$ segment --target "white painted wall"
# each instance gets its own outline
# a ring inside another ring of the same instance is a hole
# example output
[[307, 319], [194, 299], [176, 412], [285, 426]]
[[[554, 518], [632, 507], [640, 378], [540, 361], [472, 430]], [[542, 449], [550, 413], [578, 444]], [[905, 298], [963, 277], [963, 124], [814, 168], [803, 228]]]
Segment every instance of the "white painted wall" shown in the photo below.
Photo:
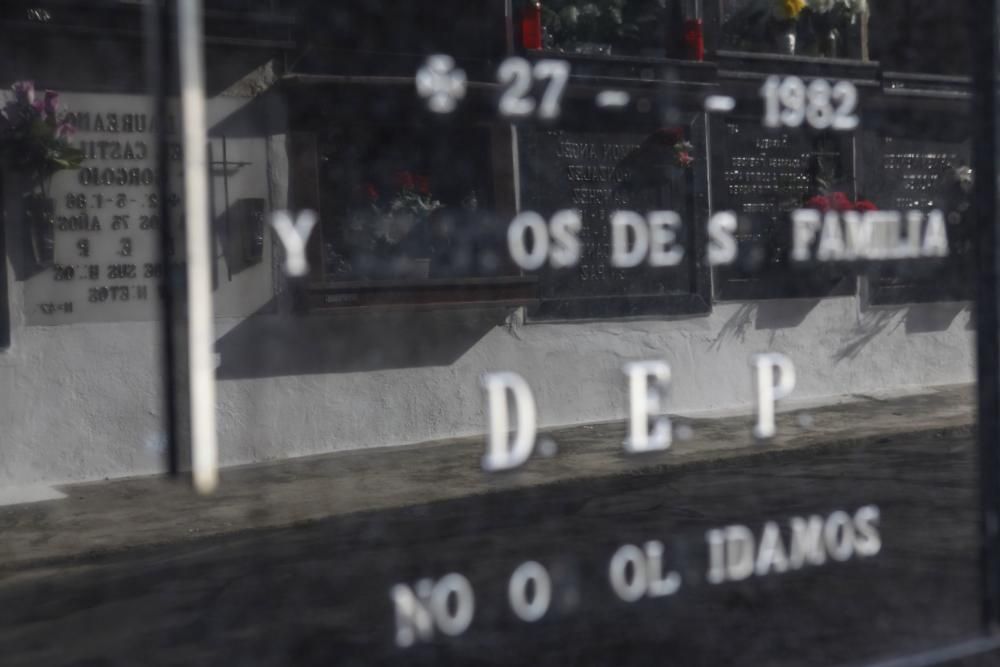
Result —
[[[969, 310], [960, 304], [925, 305], [862, 311], [857, 298], [845, 297], [812, 302], [776, 301], [764, 306], [736, 303], [717, 304], [712, 315], [667, 321], [606, 322], [579, 324], [519, 324], [494, 327], [452, 363], [437, 366], [220, 381], [219, 392], [223, 461], [234, 463], [352, 448], [373, 447], [483, 433], [486, 425], [479, 376], [487, 371], [508, 370], [524, 375], [534, 391], [543, 425], [550, 426], [625, 418], [627, 394], [622, 367], [629, 360], [666, 359], [674, 369], [670, 405], [677, 413], [751, 409], [750, 356], [762, 351], [780, 351], [792, 357], [799, 372], [795, 399], [809, 399], [970, 381], [974, 378]], [[310, 323], [308, 337], [341, 341], [336, 331], [353, 325], [350, 317]], [[795, 313], [816, 303], [798, 326], [781, 329], [767, 325], [769, 313]], [[388, 338], [419, 353], [419, 323], [400, 336]], [[278, 349], [281, 354], [312, 354], [300, 340], [298, 352]], [[356, 341], [352, 339], [343, 354], [351, 354]], [[379, 326], [369, 319], [363, 327]]]
[[[625, 361], [663, 358], [672, 365], [675, 378], [669, 404], [676, 413], [749, 409], [751, 396], [750, 356], [759, 351], [782, 351], [798, 366], [798, 400], [972, 381], [973, 339], [968, 306], [959, 303], [883, 308], [865, 308], [861, 297], [717, 304], [711, 314], [665, 320], [615, 321], [563, 324], [524, 324], [518, 312], [460, 310], [431, 313], [353, 314], [325, 317], [298, 317], [280, 313], [243, 317], [268, 305], [273, 297], [273, 262], [267, 260], [218, 287], [219, 417], [221, 461], [229, 465], [350, 449], [386, 446], [481, 433], [486, 428], [479, 378], [483, 372], [503, 370], [520, 372], [534, 389], [543, 426], [620, 419], [626, 415]], [[11, 348], [0, 352], [0, 486], [54, 483], [153, 473], [162, 469], [162, 410], [159, 327], [155, 322], [76, 323], [57, 326], [26, 326], [23, 283], [16, 282], [8, 261], [13, 327]], [[268, 193], [272, 209], [287, 206], [287, 162], [283, 136], [232, 141], [228, 159], [249, 161], [248, 176], [231, 183], [230, 198]], [[216, 107], [219, 119], [239, 107], [240, 102], [224, 101]], [[216, 213], [225, 210], [216, 186]]]
[[[260, 358], [315, 356], [336, 372], [219, 380], [219, 425], [222, 463], [228, 465], [356, 448], [386, 446], [483, 432], [486, 428], [478, 377], [485, 371], [510, 370], [523, 374], [535, 392], [544, 426], [624, 418], [626, 394], [622, 365], [627, 360], [664, 358], [675, 370], [671, 407], [678, 412], [749, 408], [751, 397], [749, 358], [755, 352], [778, 349], [792, 357], [799, 371], [798, 399], [972, 381], [972, 339], [968, 310], [955, 303], [861, 311], [857, 297], [820, 300], [797, 326], [780, 330], [767, 325], [760, 307], [750, 304], [719, 304], [710, 316], [661, 321], [493, 326], [451, 362], [432, 366], [335, 371], [344, 354], [355, 357], [379, 317], [302, 320], [283, 316], [260, 317], [253, 323], [263, 336], [228, 364], [258, 365]], [[157, 330], [151, 323], [104, 323], [28, 328], [15, 321], [12, 348], [0, 354], [0, 485], [86, 480], [157, 472], [162, 467], [157, 438], [161, 430]], [[438, 318], [469, 318], [452, 312], [417, 318], [412, 327], [377, 342], [395, 342], [416, 360], [423, 354], [421, 326]], [[769, 312], [795, 312], [799, 302], [769, 302]], [[219, 321], [220, 336], [241, 324], [240, 320]], [[362, 353], [375, 362], [381, 356], [377, 348]], [[303, 347], [303, 337], [315, 337], [313, 347]], [[395, 318], [385, 324], [399, 330]]]

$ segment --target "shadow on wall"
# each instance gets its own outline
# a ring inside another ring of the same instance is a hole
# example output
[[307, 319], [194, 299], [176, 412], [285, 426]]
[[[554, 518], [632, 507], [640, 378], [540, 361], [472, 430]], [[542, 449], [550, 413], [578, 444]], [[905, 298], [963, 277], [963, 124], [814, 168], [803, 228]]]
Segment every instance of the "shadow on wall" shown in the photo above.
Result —
[[329, 317], [311, 316], [263, 315], [274, 311], [273, 301], [217, 340], [216, 350], [221, 359], [216, 375], [220, 379], [241, 379], [299, 375], [374, 371], [391, 369], [450, 365], [460, 358], [492, 329], [503, 324], [509, 314], [506, 309], [435, 311], [355, 312]]
[[783, 300], [742, 303], [735, 313], [724, 324], [719, 334], [711, 343], [711, 349], [720, 350], [728, 339], [736, 339], [740, 342], [744, 341], [748, 330], [752, 325], [755, 330], [774, 330], [798, 327], [811, 311], [820, 303], [820, 299], [783, 299]]
[[949, 329], [952, 323], [963, 310], [969, 309], [969, 304], [965, 302], [940, 303], [926, 304], [910, 307], [907, 312], [905, 325], [907, 333], [923, 333], [943, 331]]
[[[855, 358], [867, 344], [884, 332], [891, 332], [904, 325], [906, 335], [947, 331], [961, 312], [971, 309], [969, 303], [960, 301], [919, 304], [904, 306], [870, 308], [863, 311], [853, 332], [832, 355], [834, 361], [839, 362]], [[717, 336], [711, 343], [712, 349], [719, 350], [730, 340], [743, 342], [751, 327], [757, 330], [774, 330], [798, 327], [819, 303], [819, 299], [802, 299], [743, 303], [725, 323]], [[974, 330], [974, 320], [971, 314], [965, 330]]]
[[710, 348], [714, 350], [721, 350], [728, 340], [735, 339], [742, 343], [745, 339], [747, 331], [750, 327], [759, 304], [755, 303], [746, 303], [740, 305], [736, 312], [724, 323], [718, 335], [710, 344]]
[[832, 358], [837, 363], [855, 358], [866, 345], [886, 330], [894, 330], [904, 323], [900, 316], [903, 309], [894, 308], [890, 309], [862, 312], [855, 330], [848, 340], [833, 353]]
[[892, 332], [903, 324], [906, 335], [947, 331], [960, 313], [971, 308], [967, 302], [944, 302], [940, 303], [917, 304], [901, 307], [881, 308], [869, 310], [862, 313], [854, 334], [849, 340], [834, 353], [833, 358], [835, 362], [853, 359], [858, 355], [863, 347], [883, 332]]

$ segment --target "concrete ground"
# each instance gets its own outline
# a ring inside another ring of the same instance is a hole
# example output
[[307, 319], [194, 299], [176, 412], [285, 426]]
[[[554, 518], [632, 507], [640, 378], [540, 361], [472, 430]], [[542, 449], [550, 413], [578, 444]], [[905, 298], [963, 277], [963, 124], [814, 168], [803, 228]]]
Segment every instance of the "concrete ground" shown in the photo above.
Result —
[[[616, 664], [751, 665], [854, 664], [967, 640], [979, 633], [982, 590], [978, 564], [978, 500], [971, 387], [943, 387], [903, 396], [857, 396], [830, 405], [801, 407], [779, 417], [779, 438], [766, 445], [752, 442], [748, 416], [675, 419], [691, 433], [668, 452], [629, 458], [622, 452], [623, 424], [593, 424], [551, 431], [559, 452], [506, 474], [485, 475], [479, 466], [483, 443], [470, 439], [324, 456], [226, 470], [218, 494], [199, 499], [186, 484], [156, 477], [61, 487], [66, 499], [0, 508], [0, 650], [4, 664], [297, 664]], [[738, 522], [748, 526], [876, 503], [882, 511], [884, 549], [876, 558], [719, 586], [705, 584], [705, 531]], [[391, 586], [460, 571], [476, 586], [476, 620], [466, 633], [407, 649], [395, 646]], [[607, 557], [618, 545], [661, 538], [685, 584], [678, 596], [626, 606], [606, 590]], [[563, 593], [549, 616], [533, 626], [514, 621], [504, 603], [506, 576], [528, 557], [546, 564]]]
[[219, 492], [207, 498], [198, 497], [185, 482], [157, 476], [63, 486], [55, 489], [67, 496], [64, 500], [0, 507], [0, 573], [54, 559], [84, 557], [112, 551], [288, 525], [358, 512], [383, 510], [562, 482], [618, 475], [642, 475], [676, 467], [707, 465], [735, 457], [771, 457], [788, 450], [824, 444], [878, 441], [884, 437], [945, 428], [972, 427], [974, 399], [970, 385], [940, 387], [902, 396], [848, 396], [831, 405], [801, 408], [778, 415], [778, 436], [766, 445], [752, 441], [752, 417], [698, 418], [674, 417], [675, 431], [690, 427], [690, 437], [676, 440], [670, 452], [633, 456], [623, 454], [624, 422], [580, 425], [544, 433], [557, 444], [558, 454], [548, 459], [537, 455], [518, 471], [486, 475], [479, 466], [484, 450], [483, 438], [466, 438], [387, 449], [361, 450], [223, 470]]

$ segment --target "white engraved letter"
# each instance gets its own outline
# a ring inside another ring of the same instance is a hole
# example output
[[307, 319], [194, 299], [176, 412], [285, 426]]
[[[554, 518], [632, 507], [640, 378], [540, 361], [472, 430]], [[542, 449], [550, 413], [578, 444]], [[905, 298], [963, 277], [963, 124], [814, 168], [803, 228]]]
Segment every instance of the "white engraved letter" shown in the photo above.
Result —
[[792, 259], [799, 262], [808, 261], [810, 257], [809, 249], [820, 227], [821, 216], [819, 210], [809, 209], [798, 209], [792, 212], [793, 232], [793, 244]]
[[[617, 596], [627, 602], [634, 602], [640, 599], [646, 592], [646, 577], [645, 558], [643, 553], [636, 545], [628, 544], [618, 549], [613, 556], [609, 568], [609, 574], [612, 587]], [[628, 575], [631, 569], [631, 576]]]
[[664, 546], [660, 541], [648, 541], [644, 546], [647, 562], [646, 570], [647, 574], [647, 593], [650, 598], [662, 597], [674, 594], [681, 586], [681, 577], [675, 570], [663, 575], [663, 564]]
[[[618, 268], [631, 268], [639, 265], [647, 253], [649, 246], [649, 234], [644, 219], [636, 213], [631, 211], [616, 211], [612, 216], [611, 222], [612, 228], [612, 265]], [[631, 229], [635, 237], [635, 242], [630, 250], [628, 229]]]
[[714, 529], [706, 532], [706, 541], [708, 542], [710, 559], [710, 566], [707, 575], [707, 580], [713, 584], [719, 584], [724, 582], [726, 578], [724, 563], [725, 549], [724, 531], [718, 529]]
[[[482, 382], [487, 394], [488, 401], [489, 429], [487, 454], [483, 457], [482, 466], [486, 471], [495, 471], [516, 468], [525, 462], [532, 453], [537, 430], [535, 402], [530, 387], [522, 377], [514, 373], [503, 372], [484, 375]], [[513, 396], [517, 419], [517, 428], [513, 441], [508, 443], [509, 419], [509, 409], [508, 394]]]
[[[522, 621], [533, 622], [540, 620], [548, 610], [551, 600], [551, 581], [547, 571], [543, 566], [534, 561], [529, 561], [522, 564], [515, 570], [510, 579], [508, 589], [508, 595], [512, 610]], [[533, 588], [533, 594], [529, 602], [528, 588], [530, 584]]]
[[856, 539], [855, 548], [858, 556], [874, 556], [880, 552], [882, 544], [878, 526], [880, 512], [878, 506], [870, 505], [861, 508], [854, 514], [854, 523], [856, 531]]
[[399, 647], [406, 647], [411, 646], [417, 641], [425, 641], [431, 639], [433, 635], [433, 619], [427, 604], [431, 595], [433, 584], [431, 579], [422, 579], [417, 584], [417, 589], [419, 596], [408, 585], [400, 584], [393, 586], [391, 594], [395, 609], [396, 625], [396, 642]]
[[655, 267], [661, 267], [674, 266], [680, 263], [684, 256], [684, 247], [676, 244], [677, 234], [681, 227], [682, 223], [680, 216], [674, 211], [653, 211], [648, 214], [648, 220], [650, 235], [650, 242], [649, 265]]
[[[775, 424], [775, 402], [790, 395], [796, 384], [796, 377], [793, 362], [786, 356], [779, 353], [768, 353], [753, 356], [756, 378], [757, 422], [753, 430], [755, 436], [762, 439], [774, 437], [776, 431]], [[774, 381], [777, 371], [777, 382]]]
[[729, 580], [738, 581], [746, 579], [754, 573], [755, 565], [755, 543], [752, 531], [744, 525], [734, 525], [725, 528], [726, 558], [726, 574]]
[[274, 211], [270, 222], [284, 246], [286, 255], [285, 270], [288, 276], [299, 277], [306, 275], [309, 267], [305, 251], [308, 239], [318, 219], [316, 213], [310, 209], [299, 212], [294, 222], [287, 211]]
[[435, 627], [446, 635], [455, 636], [462, 634], [470, 625], [474, 615], [474, 594], [470, 583], [462, 574], [450, 573], [436, 582], [431, 579], [420, 579], [416, 585], [416, 592], [405, 584], [396, 584], [391, 591], [396, 617], [396, 644], [402, 647], [408, 647], [419, 641], [426, 641], [432, 639]]
[[551, 219], [550, 228], [553, 244], [550, 251], [551, 265], [555, 268], [562, 268], [574, 266], [579, 262], [581, 254], [581, 244], [578, 235], [582, 227], [581, 215], [577, 210], [559, 210]]
[[[531, 211], [524, 211], [515, 217], [508, 228], [507, 238], [509, 250], [511, 257], [518, 266], [525, 270], [535, 270], [541, 268], [547, 259], [549, 242], [548, 231], [545, 221], [539, 214]], [[525, 236], [530, 231], [532, 239], [531, 243], [532, 247], [530, 253], [527, 247]]]
[[822, 517], [813, 515], [808, 520], [796, 517], [791, 520], [792, 531], [789, 560], [791, 569], [799, 569], [807, 563], [814, 565], [822, 565], [826, 559], [826, 553], [822, 542], [824, 525]]
[[948, 239], [946, 229], [943, 213], [939, 210], [935, 209], [929, 213], [923, 244], [922, 255], [926, 257], [946, 257], [949, 253]]
[[769, 574], [772, 570], [777, 573], [785, 572], [788, 568], [788, 561], [778, 524], [774, 522], [766, 522], [760, 541], [756, 565], [756, 575], [761, 576]]
[[843, 259], [845, 252], [845, 245], [839, 216], [836, 212], [830, 211], [825, 214], [820, 239], [817, 250], [817, 259], [821, 261], [834, 261]]
[[709, 263], [714, 266], [731, 264], [737, 259], [737, 246], [734, 234], [738, 227], [738, 223], [735, 213], [728, 211], [722, 211], [711, 216], [708, 225], [708, 230], [710, 242], [708, 252]]
[[824, 537], [828, 553], [835, 561], [846, 561], [852, 557], [854, 550], [854, 527], [851, 517], [843, 511], [836, 511], [827, 518], [824, 528]]
[[873, 228], [871, 218], [854, 211], [850, 211], [842, 213], [846, 234], [846, 240], [845, 259], [854, 259], [867, 257], [867, 253], [869, 252], [873, 234]]
[[[665, 415], [660, 415], [662, 394], [669, 385], [671, 374], [669, 364], [661, 361], [627, 363], [624, 369], [629, 378], [630, 422], [629, 434], [624, 444], [626, 452], [635, 453], [669, 449], [672, 439], [670, 419]], [[655, 424], [650, 432], [650, 416], [655, 416]], [[656, 385], [650, 383], [651, 378], [656, 380]]]
[[906, 213], [906, 226], [907, 232], [905, 245], [903, 245], [898, 254], [900, 257], [913, 258], [919, 258], [921, 255], [921, 232], [923, 227], [924, 217], [923, 213], [919, 210], [911, 210]]
[[[469, 582], [463, 575], [456, 573], [451, 573], [439, 580], [433, 589], [431, 599], [431, 607], [438, 629], [446, 635], [455, 636], [462, 634], [470, 625], [474, 615], [474, 598], [473, 591]], [[454, 597], [454, 605], [449, 604]]]

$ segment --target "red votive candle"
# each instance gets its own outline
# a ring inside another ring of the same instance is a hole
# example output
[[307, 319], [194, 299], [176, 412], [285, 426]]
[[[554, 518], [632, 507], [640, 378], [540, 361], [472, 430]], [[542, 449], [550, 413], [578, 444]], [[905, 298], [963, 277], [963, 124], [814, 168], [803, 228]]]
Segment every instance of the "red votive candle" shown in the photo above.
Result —
[[684, 36], [685, 52], [687, 59], [691, 60], [700, 61], [704, 61], [704, 33], [703, 20], [699, 18], [685, 20], [684, 29]]
[[529, 0], [522, 11], [521, 20], [521, 27], [522, 45], [525, 49], [534, 50], [538, 50], [542, 49], [542, 32], [541, 3], [537, 0]]

